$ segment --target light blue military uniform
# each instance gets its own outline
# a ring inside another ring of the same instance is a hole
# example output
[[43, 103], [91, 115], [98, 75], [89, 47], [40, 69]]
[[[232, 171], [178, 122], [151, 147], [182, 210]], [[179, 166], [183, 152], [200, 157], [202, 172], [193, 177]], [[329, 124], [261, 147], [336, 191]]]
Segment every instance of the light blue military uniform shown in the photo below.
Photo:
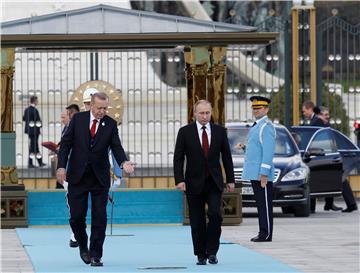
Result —
[[257, 121], [256, 120], [256, 125], [251, 128], [248, 134], [248, 140], [246, 145], [245, 158], [243, 169], [242, 180], [260, 180], [260, 176], [264, 175], [268, 176], [268, 181], [272, 182], [274, 178], [274, 167], [273, 160], [275, 148], [275, 129], [272, 123], [267, 116], [265, 116]]
[[118, 177], [121, 181], [122, 177], [122, 170], [118, 163], [117, 162], [111, 150], [110, 151], [112, 159], [113, 167], [113, 171], [116, 177]]
[[[253, 238], [252, 240], [257, 239], [263, 241], [272, 241], [273, 221], [273, 209], [272, 202], [273, 188], [272, 182], [274, 179], [274, 166], [273, 161], [275, 146], [276, 131], [272, 123], [267, 116], [260, 118], [250, 130], [248, 134], [248, 140], [246, 145], [245, 158], [242, 179], [251, 181], [257, 206], [259, 221], [259, 227], [260, 229], [257, 237]], [[261, 188], [260, 178], [262, 174], [268, 177], [268, 182], [265, 188]]]

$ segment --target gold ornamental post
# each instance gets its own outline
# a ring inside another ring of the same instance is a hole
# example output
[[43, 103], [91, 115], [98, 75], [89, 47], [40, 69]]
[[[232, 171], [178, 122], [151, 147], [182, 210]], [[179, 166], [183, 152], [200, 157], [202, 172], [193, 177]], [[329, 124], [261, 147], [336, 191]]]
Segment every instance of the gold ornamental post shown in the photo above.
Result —
[[193, 106], [196, 101], [203, 99], [210, 101], [213, 107], [213, 111], [212, 118], [215, 123], [224, 125], [225, 121], [224, 102], [224, 93], [226, 61], [226, 47], [186, 47], [184, 51], [186, 67], [185, 66], [188, 99], [188, 121], [189, 123], [193, 121]]
[[19, 184], [16, 165], [16, 135], [13, 129], [13, 84], [14, 66], [15, 52], [14, 48], [1, 48], [1, 101], [0, 105], [1, 109], [1, 131], [0, 135], [1, 147], [1, 228], [26, 227], [28, 224], [28, 199], [27, 192], [23, 184]]
[[299, 101], [299, 58], [299, 10], [307, 10], [309, 13], [309, 26], [310, 34], [309, 32], [310, 44], [310, 88], [311, 94], [310, 98], [316, 105], [317, 101], [317, 96], [316, 83], [317, 77], [316, 68], [317, 64], [316, 47], [316, 10], [312, 3], [311, 5], [297, 5], [293, 7], [291, 12], [292, 14], [292, 70], [293, 106], [293, 125], [299, 125], [300, 120]]
[[1, 185], [18, 185], [18, 180], [15, 155], [16, 153], [15, 144], [15, 133], [13, 129], [13, 81], [15, 52], [14, 48], [8, 48], [4, 49], [1, 49], [1, 105], [0, 103], [1, 111]]
[[293, 125], [299, 125], [300, 116], [299, 109], [299, 59], [298, 61], [299, 53], [299, 34], [298, 30], [299, 18], [299, 11], [298, 7], [293, 7], [292, 10], [292, 81], [293, 109]]

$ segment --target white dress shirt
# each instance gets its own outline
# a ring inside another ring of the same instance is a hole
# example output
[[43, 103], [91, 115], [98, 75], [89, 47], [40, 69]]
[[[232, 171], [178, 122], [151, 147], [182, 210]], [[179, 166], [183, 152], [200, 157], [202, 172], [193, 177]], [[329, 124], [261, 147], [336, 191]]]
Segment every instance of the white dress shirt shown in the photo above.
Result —
[[[90, 131], [93, 123], [93, 120], [96, 119], [93, 115], [91, 111], [90, 112], [90, 120], [89, 125], [89, 129]], [[95, 133], [95, 135], [97, 131], [99, 126], [100, 121], [98, 118], [97, 120]]]
[[[197, 128], [200, 142], [202, 146], [202, 140], [203, 128], [202, 130], [203, 125], [201, 125], [197, 120], [196, 122]], [[205, 125], [206, 129], [205, 128], [208, 138], [209, 147], [210, 147], [211, 139], [211, 128], [210, 123], [208, 123]]]

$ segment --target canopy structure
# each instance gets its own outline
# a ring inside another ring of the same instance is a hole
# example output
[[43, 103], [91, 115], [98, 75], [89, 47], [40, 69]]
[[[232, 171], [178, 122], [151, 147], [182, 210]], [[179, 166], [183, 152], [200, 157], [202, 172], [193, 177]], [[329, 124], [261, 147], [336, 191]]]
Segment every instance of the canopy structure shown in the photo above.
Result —
[[194, 19], [190, 18], [157, 13], [125, 9], [101, 4], [92, 7], [73, 10], [5, 22], [1, 23], [1, 39], [2, 47], [38, 47], [100, 49], [121, 48], [172, 47], [181, 45], [194, 46], [213, 46], [218, 45], [225, 46], [231, 44], [268, 44], [276, 39], [278, 33], [265, 33], [255, 32], [256, 28], [252, 27]]

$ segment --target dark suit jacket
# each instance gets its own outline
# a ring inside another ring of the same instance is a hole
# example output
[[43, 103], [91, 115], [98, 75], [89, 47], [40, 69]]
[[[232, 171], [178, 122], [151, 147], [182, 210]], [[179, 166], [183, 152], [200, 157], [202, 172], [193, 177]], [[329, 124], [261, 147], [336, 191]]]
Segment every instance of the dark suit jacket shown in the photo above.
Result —
[[324, 127], [324, 123], [319, 117], [318, 118], [316, 114], [314, 114], [310, 121], [310, 126], [315, 126]]
[[[207, 175], [207, 169], [211, 176], [216, 183], [221, 192], [224, 188], [224, 184], [220, 162], [221, 157], [225, 171], [227, 183], [234, 183], [234, 174], [232, 158], [225, 128], [221, 127], [221, 126], [210, 123], [211, 129], [211, 140], [209, 150], [208, 158], [206, 159], [203, 153], [197, 129], [196, 123], [192, 123], [181, 128], [178, 133], [174, 155], [174, 169], [175, 183], [186, 182], [186, 191], [189, 193], [197, 194], [202, 191]], [[184, 174], [184, 163], [186, 157], [186, 164], [185, 177]]]
[[[119, 138], [116, 121], [110, 117], [106, 116], [100, 120], [98, 128], [94, 140], [91, 140], [89, 127], [90, 121], [90, 111], [75, 114], [71, 120], [69, 125], [61, 140], [60, 149], [58, 155], [58, 168], [67, 168], [67, 181], [74, 184], [79, 183], [83, 175], [88, 164], [91, 165], [98, 180], [106, 187], [110, 187], [110, 174], [109, 151], [110, 147], [115, 158], [119, 165], [127, 159]], [[68, 158], [70, 151], [71, 151], [70, 157]], [[69, 159], [69, 165], [66, 164]]]
[[[40, 134], [40, 130], [41, 126], [40, 127], [36, 126], [36, 122], [39, 121], [41, 122], [40, 116], [38, 110], [33, 106], [31, 105], [25, 109], [23, 117], [23, 121], [25, 122], [25, 134], [32, 135], [30, 136], [38, 135]], [[34, 126], [29, 126], [30, 122], [34, 122]]]

